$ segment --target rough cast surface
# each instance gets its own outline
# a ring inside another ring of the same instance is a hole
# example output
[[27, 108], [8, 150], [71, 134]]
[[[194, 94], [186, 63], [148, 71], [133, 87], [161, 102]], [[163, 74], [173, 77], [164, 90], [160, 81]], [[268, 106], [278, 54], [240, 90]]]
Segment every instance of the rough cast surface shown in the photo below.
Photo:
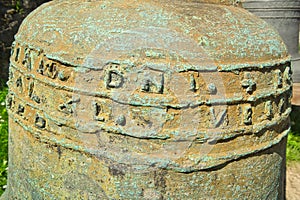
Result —
[[300, 1], [296, 0], [263, 0], [257, 1], [249, 0], [245, 0], [241, 3], [243, 7], [264, 20], [273, 26], [279, 33], [286, 45], [292, 58], [291, 59], [291, 64], [293, 73], [292, 78], [294, 83], [300, 83], [300, 66], [299, 43], [299, 34], [300, 12]]
[[185, 1], [53, 1], [42, 6], [29, 15], [20, 28], [12, 51], [9, 83], [10, 92], [6, 101], [10, 117], [10, 146], [9, 185], [4, 198], [37, 199], [189, 199], [282, 199], [284, 194], [283, 186], [285, 137], [289, 129], [290, 97], [291, 93], [290, 64], [286, 49], [280, 38], [267, 24], [240, 8], [231, 6]]

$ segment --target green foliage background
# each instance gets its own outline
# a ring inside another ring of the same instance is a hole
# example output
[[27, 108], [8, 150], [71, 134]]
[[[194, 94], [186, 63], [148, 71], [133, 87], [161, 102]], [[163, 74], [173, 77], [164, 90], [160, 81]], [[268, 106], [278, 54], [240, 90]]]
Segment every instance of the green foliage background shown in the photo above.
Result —
[[288, 137], [287, 152], [287, 159], [288, 163], [295, 161], [300, 161], [300, 106], [294, 106], [292, 107], [291, 120], [291, 132], [290, 132]]
[[0, 135], [0, 196], [4, 191], [6, 186], [7, 178], [8, 150], [8, 118], [5, 105], [5, 100], [7, 93], [7, 88], [5, 87], [0, 87]]

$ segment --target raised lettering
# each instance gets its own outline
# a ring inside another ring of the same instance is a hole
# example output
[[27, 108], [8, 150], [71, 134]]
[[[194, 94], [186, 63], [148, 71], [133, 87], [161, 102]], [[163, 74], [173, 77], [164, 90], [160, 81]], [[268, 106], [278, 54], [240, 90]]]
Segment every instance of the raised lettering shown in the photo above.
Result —
[[268, 120], [269, 119], [270, 120], [273, 116], [272, 106], [272, 102], [270, 101], [268, 101], [265, 103], [265, 107], [264, 112]]
[[141, 91], [145, 92], [161, 94], [163, 93], [164, 85], [164, 77], [163, 73], [151, 71], [145, 71], [144, 73], [144, 77], [142, 77], [141, 87]]
[[251, 105], [246, 105], [242, 106], [243, 124], [244, 123], [246, 125], [251, 125], [252, 123], [252, 109]]
[[256, 90], [256, 83], [251, 76], [251, 73], [249, 72], [245, 72], [244, 74], [244, 78], [241, 83], [242, 87], [246, 89], [246, 93], [247, 91], [250, 95], [251, 94]]
[[221, 126], [221, 125], [226, 123], [226, 125], [228, 124], [227, 113], [227, 109], [225, 107], [221, 106], [217, 109], [216, 108], [218, 107], [211, 107], [210, 109], [210, 113], [212, 121], [213, 126], [216, 128]]
[[278, 68], [276, 71], [275, 69], [275, 73], [276, 81], [275, 80], [276, 86], [277, 88], [281, 88], [283, 86], [282, 73]]
[[38, 115], [39, 114], [36, 114], [35, 121], [35, 125], [37, 128], [44, 129], [46, 126], [46, 120]]

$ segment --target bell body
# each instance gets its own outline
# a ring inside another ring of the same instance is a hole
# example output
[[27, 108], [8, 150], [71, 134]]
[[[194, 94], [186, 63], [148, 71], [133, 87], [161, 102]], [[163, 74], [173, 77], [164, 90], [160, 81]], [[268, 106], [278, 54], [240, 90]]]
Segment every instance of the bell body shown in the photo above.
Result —
[[290, 59], [282, 40], [266, 23], [250, 14], [246, 10], [229, 5], [222, 5], [214, 1], [96, 1], [71, 0], [67, 1], [52, 1], [40, 7], [27, 17], [16, 36], [11, 58], [9, 89], [7, 100], [10, 124], [9, 147], [9, 174], [8, 187], [3, 199], [284, 199], [285, 146], [289, 123], [291, 83], [290, 76]]
[[300, 12], [300, 2], [297, 0], [260, 0], [256, 1], [252, 0], [244, 0], [242, 4], [244, 8], [248, 10], [254, 14], [258, 16], [270, 24], [277, 30], [287, 46], [289, 52], [292, 56], [292, 61], [293, 81], [299, 83], [300, 81], [300, 66], [299, 43], [299, 34]]

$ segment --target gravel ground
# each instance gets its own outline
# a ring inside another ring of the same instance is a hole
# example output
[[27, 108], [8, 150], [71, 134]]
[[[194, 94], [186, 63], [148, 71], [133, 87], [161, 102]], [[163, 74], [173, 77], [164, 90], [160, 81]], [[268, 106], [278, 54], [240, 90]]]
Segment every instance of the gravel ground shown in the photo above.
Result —
[[300, 200], [300, 163], [292, 163], [287, 166], [286, 183], [286, 199], [289, 200]]

